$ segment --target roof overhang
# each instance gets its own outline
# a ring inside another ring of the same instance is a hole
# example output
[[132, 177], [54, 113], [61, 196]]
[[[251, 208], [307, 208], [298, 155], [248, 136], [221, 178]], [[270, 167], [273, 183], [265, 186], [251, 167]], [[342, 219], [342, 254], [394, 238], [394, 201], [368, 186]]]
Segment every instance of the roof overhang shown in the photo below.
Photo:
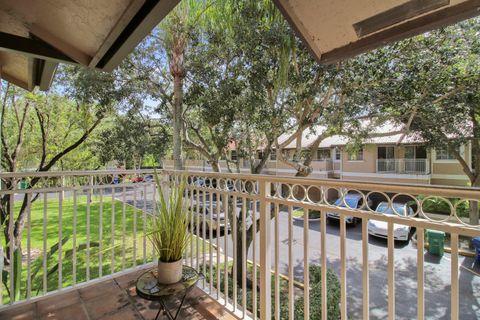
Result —
[[452, 24], [480, 14], [480, 0], [356, 0], [273, 0], [319, 62], [324, 63], [333, 63], [379, 47], [392, 42], [397, 41], [437, 28]]
[[180, 0], [85, 0], [53, 1], [21, 0], [0, 0], [0, 70], [2, 78], [28, 90], [32, 90], [36, 86], [45, 91], [50, 85], [58, 63], [75, 64], [107, 71], [113, 70], [151, 31], [175, 6]]

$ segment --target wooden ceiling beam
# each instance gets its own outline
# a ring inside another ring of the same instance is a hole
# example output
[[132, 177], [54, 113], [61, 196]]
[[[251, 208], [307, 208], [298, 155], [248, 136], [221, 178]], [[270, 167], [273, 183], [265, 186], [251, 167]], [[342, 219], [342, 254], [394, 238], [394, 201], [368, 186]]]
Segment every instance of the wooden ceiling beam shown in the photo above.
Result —
[[56, 61], [71, 64], [76, 64], [76, 62], [62, 52], [43, 41], [38, 39], [33, 39], [2, 32], [0, 32], [0, 51], [3, 51], [17, 53], [29, 57], [39, 58], [39, 59]]
[[396, 25], [390, 28], [378, 32], [362, 38], [345, 46], [338, 48], [322, 54], [320, 58], [321, 63], [331, 64], [377, 48], [393, 42], [399, 41], [434, 29], [450, 25], [466, 19], [471, 18], [480, 14], [480, 0], [469, 0], [452, 6], [444, 8], [405, 22]]
[[133, 17], [116, 39], [105, 54], [96, 65], [96, 67], [104, 70], [110, 72], [130, 53], [134, 50], [134, 49], [151, 31], [181, 0], [148, 0]]
[[8, 74], [3, 71], [1, 76], [3, 80], [5, 80], [18, 86], [26, 90], [30, 90], [28, 88], [28, 83]]
[[88, 55], [70, 44], [63, 41], [57, 37], [36, 24], [32, 24], [30, 28], [30, 33], [41, 40], [55, 48], [73, 60], [82, 65], [88, 66], [92, 58]]
[[57, 62], [46, 60], [44, 62], [42, 70], [40, 76], [38, 77], [38, 81], [37, 85], [39, 86], [40, 90], [44, 91], [48, 90], [53, 80], [58, 64]]
[[96, 53], [92, 58], [90, 62], [89, 67], [95, 67], [97, 64], [107, 52], [129, 23], [133, 18], [139, 11], [145, 3], [145, 0], [133, 0], [126, 10], [123, 13], [121, 17], [116, 24], [100, 47]]
[[370, 17], [353, 25], [358, 37], [362, 37], [369, 34], [373, 33], [409, 19], [434, 10], [449, 4], [451, 0], [412, 0], [393, 8]]

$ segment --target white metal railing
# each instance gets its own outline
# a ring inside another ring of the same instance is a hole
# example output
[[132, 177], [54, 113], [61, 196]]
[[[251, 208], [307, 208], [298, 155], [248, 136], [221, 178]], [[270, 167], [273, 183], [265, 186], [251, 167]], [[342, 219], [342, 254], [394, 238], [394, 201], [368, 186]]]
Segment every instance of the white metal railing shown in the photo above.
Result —
[[[321, 281], [321, 301], [309, 301], [311, 287], [309, 267], [312, 263], [311, 245], [320, 242], [320, 257], [317, 263], [321, 268], [321, 278], [326, 280], [329, 261], [327, 238], [327, 214], [336, 214], [339, 221], [339, 247], [340, 311], [342, 319], [346, 319], [348, 311], [347, 298], [350, 293], [347, 284], [347, 250], [350, 245], [347, 236], [346, 220], [351, 216], [361, 221], [362, 317], [367, 320], [370, 316], [369, 287], [378, 284], [370, 282], [368, 221], [381, 221], [387, 223], [387, 312], [389, 320], [402, 315], [403, 309], [395, 310], [395, 290], [399, 283], [395, 283], [395, 226], [402, 225], [416, 228], [417, 238], [416, 262], [417, 304], [417, 319], [425, 319], [425, 288], [427, 284], [424, 274], [424, 229], [445, 231], [451, 238], [450, 315], [452, 319], [460, 319], [459, 298], [459, 236], [480, 236], [480, 228], [465, 219], [464, 206], [480, 200], [480, 189], [385, 184], [258, 175], [243, 175], [180, 171], [161, 171], [162, 189], [166, 192], [182, 178], [188, 183], [185, 198], [192, 208], [190, 238], [184, 262], [202, 272], [207, 277], [201, 284], [205, 291], [236, 313], [248, 317], [266, 319], [294, 318], [297, 298], [303, 297], [302, 318], [310, 319], [312, 305], [321, 303], [321, 319], [330, 319], [327, 292], [327, 281]], [[15, 231], [13, 220], [25, 209], [25, 226], [20, 243], [28, 255], [22, 265], [20, 299], [15, 297], [15, 278], [8, 276], [8, 291], [0, 286], [1, 309], [20, 301], [29, 300], [117, 274], [155, 261], [153, 249], [147, 240], [147, 217], [155, 212], [157, 189], [151, 178], [152, 170], [132, 171], [102, 171], [0, 174], [4, 186], [13, 186], [0, 191], [3, 212], [9, 214], [8, 233], [12, 237]], [[309, 219], [305, 219], [301, 236], [294, 233], [293, 213], [298, 209], [320, 211], [319, 238], [312, 238]], [[407, 216], [399, 214], [383, 215], [375, 212], [374, 199], [391, 203], [402, 201], [410, 202], [413, 213]], [[430, 212], [427, 205], [431, 199], [444, 202], [449, 211], [440, 215]], [[344, 197], [352, 192], [360, 195], [361, 208], [350, 208]], [[9, 245], [8, 270], [15, 270], [14, 249]], [[282, 252], [280, 237], [286, 237], [287, 253]], [[303, 252], [297, 252], [294, 247], [297, 240], [303, 243]], [[283, 228], [279, 218], [286, 219], [288, 226]]]
[[428, 159], [377, 159], [377, 173], [388, 173], [411, 174], [420, 174], [425, 175], [430, 173], [430, 168]]

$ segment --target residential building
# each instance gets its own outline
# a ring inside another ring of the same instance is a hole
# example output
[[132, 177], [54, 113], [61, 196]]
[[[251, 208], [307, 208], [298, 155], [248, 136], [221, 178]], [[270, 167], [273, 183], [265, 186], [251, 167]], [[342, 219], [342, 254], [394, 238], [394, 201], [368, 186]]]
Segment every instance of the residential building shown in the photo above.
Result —
[[[351, 141], [346, 136], [336, 135], [327, 138], [322, 141], [311, 164], [313, 170], [309, 177], [326, 178], [387, 183], [404, 183], [465, 186], [469, 184], [468, 178], [464, 172], [461, 165], [448, 148], [431, 148], [415, 133], [404, 135], [399, 133], [390, 135], [387, 133], [399, 131], [391, 122], [375, 128], [374, 137], [365, 139], [362, 145], [355, 148], [350, 146]], [[262, 173], [274, 175], [295, 175], [296, 169], [284, 161], [279, 160], [274, 149]], [[193, 170], [210, 171], [210, 167], [206, 161], [200, 160], [185, 160], [186, 169]], [[308, 148], [323, 128], [318, 127], [316, 133], [306, 132], [302, 137], [302, 148]], [[458, 150], [470, 167], [472, 163], [471, 144], [467, 143], [461, 146]], [[296, 141], [292, 141], [284, 150], [284, 159], [292, 159], [296, 151]], [[250, 162], [239, 158], [241, 173], [248, 173], [250, 169]], [[233, 162], [237, 160], [236, 150], [230, 145], [230, 158]], [[226, 160], [221, 160], [220, 165], [222, 171], [228, 171]], [[163, 165], [167, 169], [173, 168], [173, 162], [165, 160]], [[257, 154], [257, 159], [261, 159], [264, 153], [260, 150]], [[281, 137], [280, 141], [285, 138]]]

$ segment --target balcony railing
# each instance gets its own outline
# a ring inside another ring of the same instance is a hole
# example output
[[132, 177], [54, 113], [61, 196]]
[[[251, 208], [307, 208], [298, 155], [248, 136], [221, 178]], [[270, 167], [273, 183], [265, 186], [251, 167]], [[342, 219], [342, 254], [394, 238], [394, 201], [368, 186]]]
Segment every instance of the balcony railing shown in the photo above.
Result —
[[428, 159], [377, 159], [377, 173], [385, 173], [408, 174], [416, 174], [425, 175], [430, 173], [430, 168]]
[[[480, 236], [479, 225], [470, 225], [464, 207], [478, 208], [480, 189], [414, 186], [258, 175], [242, 175], [179, 171], [161, 171], [162, 192], [168, 192], [169, 187], [183, 179], [188, 182], [185, 198], [193, 209], [191, 217], [190, 243], [187, 247], [184, 262], [202, 272], [206, 276], [200, 285], [208, 293], [232, 311], [245, 317], [268, 319], [293, 318], [300, 307], [304, 320], [313, 316], [313, 306], [321, 306], [321, 319], [331, 319], [327, 290], [332, 290], [326, 268], [335, 267], [340, 283], [340, 311], [342, 320], [353, 314], [353, 318], [369, 319], [372, 308], [380, 308], [379, 301], [370, 304], [370, 291], [385, 292], [385, 318], [427, 318], [432, 309], [426, 304], [425, 294], [434, 290], [438, 283], [426, 278], [424, 251], [424, 231], [428, 229], [442, 231], [450, 235], [450, 274], [441, 295], [450, 299], [449, 316], [453, 319], [465, 318], [466, 308], [459, 308], [459, 238]], [[0, 287], [1, 308], [27, 301], [118, 274], [155, 261], [153, 249], [147, 238], [149, 217], [155, 214], [157, 189], [148, 170], [135, 171], [102, 171], [0, 174], [3, 184], [12, 188], [1, 190], [2, 210], [8, 217], [8, 233], [12, 238], [15, 230], [13, 220], [24, 212], [25, 228], [20, 242], [23, 250], [20, 297], [15, 297], [16, 280], [11, 277], [5, 278], [9, 291]], [[413, 269], [398, 274], [398, 249], [395, 243], [396, 230], [399, 225], [416, 228], [416, 252], [406, 260]], [[379, 270], [377, 263], [378, 252], [368, 254], [375, 248], [369, 241], [369, 221], [380, 221], [386, 224], [386, 247], [378, 263], [383, 263], [386, 270]], [[406, 216], [396, 212], [387, 215], [375, 213], [375, 202], [409, 202], [413, 210]], [[293, 218], [299, 208], [306, 212], [313, 210], [320, 212], [319, 224], [305, 219], [299, 232]], [[310, 281], [310, 265], [320, 265], [321, 279], [321, 298], [309, 293], [316, 285]], [[353, 236], [345, 223], [353, 216], [361, 225], [359, 236]], [[444, 203], [449, 212], [433, 213], [426, 204], [431, 200]], [[338, 215], [338, 233], [327, 229], [327, 213]], [[360, 197], [360, 208], [350, 208], [344, 196], [356, 192]], [[349, 250], [359, 251], [360, 259], [353, 261], [346, 258]], [[396, 298], [408, 299], [409, 308], [397, 308]], [[11, 259], [6, 270], [16, 270], [15, 260]], [[474, 294], [462, 290], [462, 301]], [[252, 232], [251, 245], [247, 247], [248, 232]], [[412, 315], [410, 306], [416, 304], [416, 315]], [[356, 274], [360, 277], [353, 282], [348, 280]], [[6, 256], [14, 257], [11, 246]], [[319, 246], [318, 256], [311, 248]], [[331, 256], [338, 251], [338, 259]], [[320, 300], [310, 301], [310, 296]]]

